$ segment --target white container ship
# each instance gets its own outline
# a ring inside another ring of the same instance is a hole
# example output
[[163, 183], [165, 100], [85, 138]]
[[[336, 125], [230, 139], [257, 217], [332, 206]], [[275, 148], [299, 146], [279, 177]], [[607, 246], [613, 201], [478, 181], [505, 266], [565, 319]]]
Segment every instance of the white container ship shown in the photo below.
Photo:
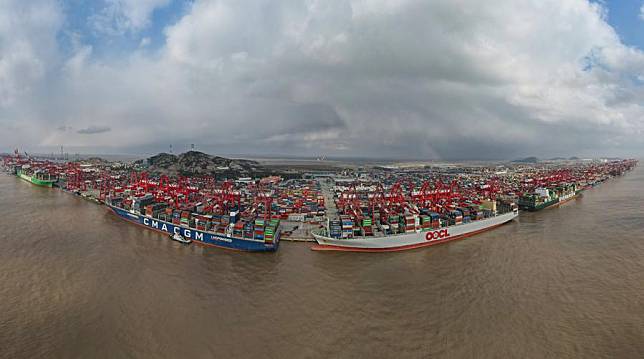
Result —
[[518, 215], [518, 208], [514, 207], [509, 212], [496, 215], [492, 217], [461, 224], [453, 225], [434, 229], [427, 231], [418, 231], [410, 233], [376, 236], [369, 236], [349, 238], [333, 238], [326, 235], [328, 229], [322, 233], [312, 233], [317, 243], [312, 249], [322, 251], [342, 251], [365, 252], [375, 252], [398, 251], [411, 249], [434, 245], [468, 237], [497, 227], [515, 219]]

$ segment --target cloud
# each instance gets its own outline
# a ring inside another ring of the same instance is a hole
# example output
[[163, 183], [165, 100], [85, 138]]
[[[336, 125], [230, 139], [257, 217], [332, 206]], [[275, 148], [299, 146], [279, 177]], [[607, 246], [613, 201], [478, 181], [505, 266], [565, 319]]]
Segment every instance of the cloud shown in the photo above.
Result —
[[[477, 158], [516, 158], [522, 155], [584, 155], [644, 152], [642, 133], [644, 126], [644, 92], [640, 78], [644, 73], [644, 53], [623, 44], [607, 20], [603, 5], [582, 0], [497, 0], [494, 7], [472, 0], [390, 0], [279, 1], [195, 0], [180, 19], [165, 28], [165, 43], [158, 50], [136, 49], [115, 59], [94, 54], [91, 44], [81, 44], [63, 58], [47, 52], [36, 58], [46, 66], [38, 77], [12, 75], [33, 90], [13, 91], [12, 101], [0, 114], [15, 119], [20, 134], [12, 136], [0, 132], [0, 141], [34, 143], [44, 147], [61, 145], [121, 152], [166, 149], [168, 144], [197, 143], [200, 148], [221, 153], [271, 153], [390, 157]], [[131, 2], [140, 10], [129, 9], [126, 1], [110, 1], [114, 15], [107, 23], [117, 33], [145, 29], [154, 9], [168, 3], [163, 1]], [[80, 132], [46, 132], [48, 121], [83, 129], [88, 118], [112, 130], [102, 136], [85, 136]], [[27, 43], [47, 37], [61, 22], [28, 34]], [[0, 45], [11, 33], [0, 29]], [[28, 20], [20, 27], [29, 28]]]
[[80, 129], [76, 132], [79, 134], [87, 135], [103, 133], [111, 131], [111, 128], [106, 126], [88, 126], [90, 127]]
[[171, 0], [104, 0], [104, 5], [99, 12], [89, 17], [88, 21], [97, 33], [115, 36], [122, 35], [128, 32], [137, 32], [147, 27], [150, 23], [150, 18], [155, 9], [161, 8], [167, 6]]
[[145, 37], [143, 38], [142, 38], [139, 44], [139, 47], [142, 48], [149, 46], [151, 42], [151, 39], [149, 37]]
[[0, 109], [11, 105], [21, 97], [29, 95], [34, 85], [45, 76], [50, 67], [50, 60], [55, 60], [57, 55], [55, 34], [62, 21], [62, 16], [56, 4], [45, 0], [37, 0], [25, 2], [18, 0], [5, 0], [0, 3]]

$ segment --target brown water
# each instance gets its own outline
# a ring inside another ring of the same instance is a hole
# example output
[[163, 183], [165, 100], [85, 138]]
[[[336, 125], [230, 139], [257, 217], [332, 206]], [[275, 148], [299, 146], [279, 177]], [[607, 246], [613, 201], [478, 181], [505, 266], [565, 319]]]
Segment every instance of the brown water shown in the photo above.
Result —
[[114, 217], [103, 208], [62, 192], [35, 187], [12, 177], [0, 174], [0, 357], [12, 358], [205, 358], [214, 357], [303, 358], [334, 357], [357, 358], [479, 357], [500, 358], [644, 358], [644, 171], [642, 167], [586, 193], [582, 199], [535, 214], [522, 214], [520, 220], [467, 240], [407, 252], [375, 254], [323, 253], [309, 251], [309, 244], [283, 243], [276, 254], [246, 254], [179, 244]]

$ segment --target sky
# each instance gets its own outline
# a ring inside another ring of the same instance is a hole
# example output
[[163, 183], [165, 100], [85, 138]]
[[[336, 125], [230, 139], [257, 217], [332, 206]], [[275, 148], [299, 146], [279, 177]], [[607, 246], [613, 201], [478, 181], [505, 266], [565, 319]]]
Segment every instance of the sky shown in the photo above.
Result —
[[644, 151], [644, 1], [529, 0], [237, 0], [0, 0], [0, 151], [20, 150], [49, 153], [63, 146], [71, 153], [153, 154], [170, 148], [179, 153], [194, 144], [197, 149], [214, 154], [440, 159], [511, 159], [526, 156], [605, 156], [642, 157]]

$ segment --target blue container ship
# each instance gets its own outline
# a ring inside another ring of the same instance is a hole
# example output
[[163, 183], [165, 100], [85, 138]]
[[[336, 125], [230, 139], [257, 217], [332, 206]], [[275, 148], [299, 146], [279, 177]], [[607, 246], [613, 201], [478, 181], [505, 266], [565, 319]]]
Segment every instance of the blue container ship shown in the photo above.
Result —
[[277, 250], [279, 246], [280, 236], [279, 226], [271, 236], [252, 236], [249, 238], [242, 235], [235, 235], [236, 231], [233, 224], [226, 227], [225, 233], [217, 233], [198, 229], [185, 224], [177, 224], [170, 221], [153, 217], [132, 209], [127, 209], [119, 207], [110, 201], [106, 201], [107, 207], [117, 216], [125, 220], [142, 226], [148, 229], [163, 233], [172, 236], [179, 235], [186, 239], [190, 240], [194, 243], [228, 249], [251, 252], [272, 252]]

